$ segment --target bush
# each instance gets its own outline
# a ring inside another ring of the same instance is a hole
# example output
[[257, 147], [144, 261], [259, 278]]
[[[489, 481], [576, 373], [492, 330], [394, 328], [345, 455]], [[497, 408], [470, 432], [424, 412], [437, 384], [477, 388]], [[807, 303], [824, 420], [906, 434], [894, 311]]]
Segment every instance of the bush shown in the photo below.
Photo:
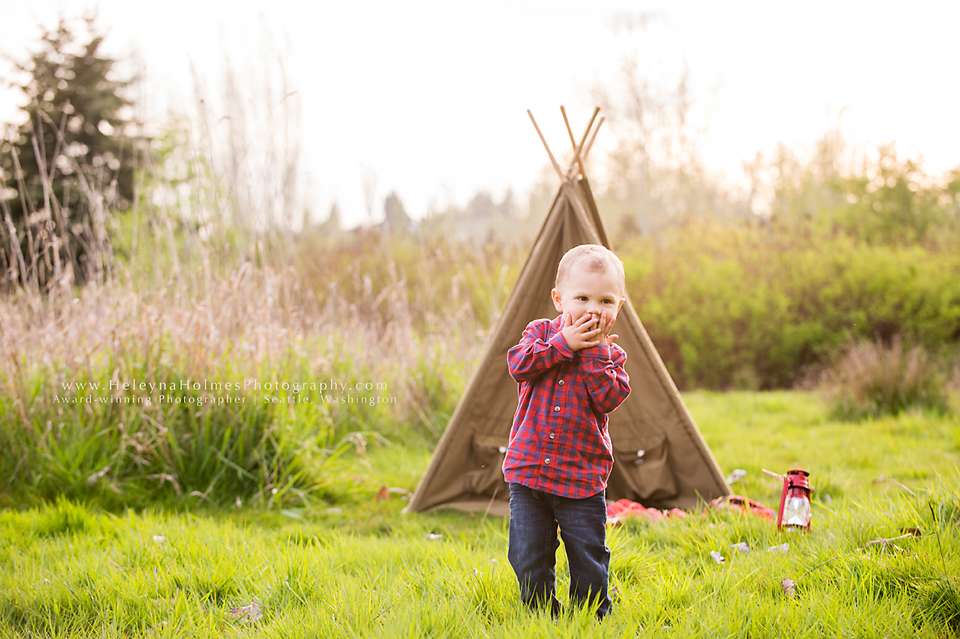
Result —
[[899, 334], [929, 349], [952, 349], [960, 339], [960, 253], [917, 246], [871, 246], [839, 234], [802, 233], [785, 226], [726, 227], [708, 223], [692, 223], [679, 230], [616, 247], [625, 265], [629, 295], [665, 364], [681, 389], [784, 388], [798, 384], [807, 369], [828, 363], [830, 351], [856, 339], [879, 338], [887, 342]]
[[885, 415], [894, 415], [909, 409], [931, 410], [942, 414], [948, 411], [946, 390], [943, 377], [923, 347], [916, 346], [906, 351], [900, 338], [896, 335], [887, 347], [880, 342], [858, 342], [850, 345], [836, 355], [834, 366], [824, 377], [822, 387], [830, 404], [832, 413], [842, 419], [854, 420]]

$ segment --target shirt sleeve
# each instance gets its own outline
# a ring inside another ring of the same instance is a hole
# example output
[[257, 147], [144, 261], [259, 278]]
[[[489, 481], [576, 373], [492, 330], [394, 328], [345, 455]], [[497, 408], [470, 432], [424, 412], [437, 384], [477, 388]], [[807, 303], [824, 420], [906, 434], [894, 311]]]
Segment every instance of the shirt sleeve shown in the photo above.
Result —
[[526, 328], [519, 344], [508, 350], [508, 366], [510, 374], [517, 383], [532, 380], [559, 363], [574, 358], [574, 353], [560, 332], [556, 333], [552, 338], [544, 339], [547, 333], [546, 328], [550, 324], [546, 321], [531, 322]]
[[626, 356], [625, 352], [617, 345], [600, 345], [583, 349], [579, 353], [581, 359], [580, 370], [588, 390], [591, 401], [597, 409], [604, 413], [609, 413], [619, 406], [627, 397], [630, 393], [629, 378], [624, 367]]

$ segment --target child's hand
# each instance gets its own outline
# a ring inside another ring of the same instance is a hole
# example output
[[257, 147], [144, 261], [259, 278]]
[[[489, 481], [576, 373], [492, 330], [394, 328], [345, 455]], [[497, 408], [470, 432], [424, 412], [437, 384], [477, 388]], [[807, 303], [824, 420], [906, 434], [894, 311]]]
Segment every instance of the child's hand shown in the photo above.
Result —
[[564, 316], [564, 326], [562, 333], [567, 343], [574, 352], [600, 344], [599, 338], [600, 330], [596, 320], [596, 316], [590, 313], [586, 313], [579, 318], [576, 322], [573, 322], [571, 314], [567, 313]]
[[601, 344], [600, 338], [601, 330], [596, 315], [590, 313], [586, 313], [579, 318], [576, 322], [573, 322], [572, 317], [569, 313], [564, 313], [564, 326], [562, 333], [567, 343], [574, 352], [578, 351], [583, 349]]
[[601, 312], [599, 324], [600, 331], [599, 336], [599, 343], [603, 345], [611, 345], [619, 336], [616, 334], [609, 334], [616, 320], [616, 317], [605, 311]]

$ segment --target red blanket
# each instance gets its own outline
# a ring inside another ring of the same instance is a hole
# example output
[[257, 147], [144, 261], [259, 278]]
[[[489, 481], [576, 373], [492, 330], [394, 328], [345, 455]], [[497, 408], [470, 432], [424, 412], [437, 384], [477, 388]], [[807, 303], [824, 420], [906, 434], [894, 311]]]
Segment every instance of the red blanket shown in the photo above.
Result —
[[629, 517], [645, 517], [652, 521], [659, 521], [669, 517], [674, 517], [681, 518], [686, 517], [686, 513], [679, 509], [674, 509], [663, 511], [653, 508], [647, 508], [640, 504], [627, 499], [621, 499], [607, 505], [607, 522], [610, 524], [615, 524]]
[[[660, 521], [669, 517], [682, 518], [688, 514], [679, 509], [661, 510], [645, 507], [641, 504], [627, 499], [621, 499], [607, 504], [607, 524], [616, 524], [629, 517], [645, 517], [651, 521]], [[771, 521], [776, 520], [777, 512], [755, 501], [742, 496], [733, 495], [717, 498], [711, 502], [710, 508], [732, 510], [752, 514]]]

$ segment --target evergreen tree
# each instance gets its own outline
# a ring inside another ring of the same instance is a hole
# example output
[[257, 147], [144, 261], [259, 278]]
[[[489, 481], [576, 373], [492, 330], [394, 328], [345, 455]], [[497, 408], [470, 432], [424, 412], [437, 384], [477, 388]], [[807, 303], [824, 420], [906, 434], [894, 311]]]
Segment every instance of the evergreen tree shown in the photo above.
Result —
[[385, 221], [384, 222], [385, 228], [390, 232], [406, 233], [412, 231], [414, 227], [413, 223], [408, 215], [402, 202], [396, 192], [392, 191], [386, 198], [384, 202]]
[[[57, 280], [81, 283], [102, 277], [110, 270], [110, 247], [105, 225], [108, 211], [127, 208], [132, 200], [135, 165], [144, 145], [131, 134], [132, 103], [125, 95], [133, 80], [116, 78], [115, 59], [101, 52], [104, 36], [96, 27], [94, 16], [83, 19], [83, 29], [62, 19], [55, 30], [43, 33], [40, 49], [25, 63], [14, 63], [26, 83], [16, 84], [27, 100], [22, 108], [27, 120], [18, 127], [9, 127], [0, 145], [0, 205], [3, 209], [6, 236], [0, 251], [0, 263], [7, 273], [19, 273], [20, 284], [32, 283], [39, 288], [48, 288]], [[15, 226], [20, 255], [10, 235]]]

